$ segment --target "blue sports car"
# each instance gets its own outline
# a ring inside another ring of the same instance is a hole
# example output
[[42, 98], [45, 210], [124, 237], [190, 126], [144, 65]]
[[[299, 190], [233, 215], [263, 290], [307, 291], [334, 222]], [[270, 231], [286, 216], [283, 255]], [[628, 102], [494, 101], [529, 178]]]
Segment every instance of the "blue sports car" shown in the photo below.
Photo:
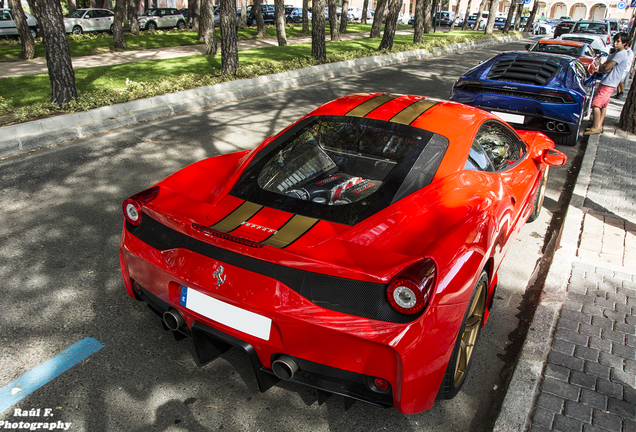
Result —
[[563, 55], [532, 52], [504, 52], [466, 72], [454, 85], [451, 100], [478, 107], [496, 114], [517, 129], [542, 131], [558, 144], [574, 146], [577, 142], [582, 121], [588, 113], [594, 87], [594, 80], [585, 67], [578, 59]]

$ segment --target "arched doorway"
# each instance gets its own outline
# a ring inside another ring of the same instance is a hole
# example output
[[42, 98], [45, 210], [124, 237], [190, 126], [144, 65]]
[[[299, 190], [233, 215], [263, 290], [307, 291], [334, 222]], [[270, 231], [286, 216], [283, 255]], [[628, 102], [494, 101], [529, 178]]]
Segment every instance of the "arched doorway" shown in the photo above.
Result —
[[569, 17], [570, 15], [574, 20], [585, 19], [586, 19], [587, 15], [587, 8], [585, 4], [581, 3], [575, 3], [570, 9]]
[[604, 19], [607, 11], [607, 6], [604, 4], [595, 4], [591, 7], [590, 12], [590, 19], [598, 19], [596, 20]]
[[562, 2], [558, 2], [553, 5], [551, 11], [551, 17], [555, 18], [559, 18], [562, 16], [568, 16], [568, 9], [566, 4]]

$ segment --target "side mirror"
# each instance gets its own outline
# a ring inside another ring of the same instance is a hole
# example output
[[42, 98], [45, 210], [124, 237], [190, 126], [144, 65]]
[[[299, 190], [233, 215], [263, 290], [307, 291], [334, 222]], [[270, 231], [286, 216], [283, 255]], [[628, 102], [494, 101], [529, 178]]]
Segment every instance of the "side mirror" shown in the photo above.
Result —
[[567, 156], [563, 153], [555, 149], [545, 149], [542, 153], [541, 158], [542, 162], [549, 166], [554, 167], [559, 167], [564, 165], [567, 161]]
[[530, 44], [526, 44], [525, 47], [526, 50], [529, 51], [532, 45]]

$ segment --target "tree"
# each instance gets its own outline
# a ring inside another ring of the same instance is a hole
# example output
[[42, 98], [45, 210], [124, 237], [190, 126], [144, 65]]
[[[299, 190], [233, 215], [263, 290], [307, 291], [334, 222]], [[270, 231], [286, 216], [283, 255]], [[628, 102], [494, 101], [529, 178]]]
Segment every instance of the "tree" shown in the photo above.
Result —
[[213, 0], [201, 0], [201, 13], [199, 29], [199, 39], [204, 41], [205, 45], [205, 55], [215, 55], [217, 52], [217, 46], [214, 17], [214, 9]]
[[265, 37], [266, 33], [264, 21], [262, 13], [261, 0], [253, 0], [253, 7], [257, 28], [257, 37]]
[[33, 37], [26, 21], [26, 17], [23, 9], [20, 0], [9, 0], [9, 7], [18, 32], [22, 47], [20, 57], [21, 59], [32, 60], [35, 56], [35, 47]]
[[331, 41], [340, 41], [340, 37], [338, 29], [337, 5], [336, 0], [335, 0], [328, 0], [329, 15], [330, 29]]
[[56, 104], [61, 108], [77, 97], [77, 91], [68, 42], [66, 36], [61, 5], [58, 0], [33, 0], [31, 9], [35, 12], [42, 34], [42, 38], [45, 51], [51, 89], [51, 102]]
[[138, 20], [139, 5], [140, 1], [138, 0], [128, 0], [128, 16], [130, 23], [130, 29], [131, 33], [137, 36], [140, 32]]
[[423, 43], [424, 25], [423, 21], [424, 7], [424, 0], [416, 0], [415, 6], [414, 21], [414, 36], [413, 43]]
[[247, 27], [247, 0], [240, 0], [241, 8], [241, 27]]
[[363, 5], [361, 17], [361, 24], [367, 24], [367, 20], [368, 6], [369, 0], [364, 0], [363, 3]]
[[480, 25], [481, 27], [481, 22], [483, 18], [482, 16], [487, 2], [489, 0], [482, 0], [479, 7], [475, 21], [474, 30], [479, 30]]
[[423, 21], [423, 31], [427, 34], [431, 32], [433, 28], [432, 18], [434, 10], [433, 4], [433, 0], [424, 0]]
[[325, 19], [324, 0], [312, 0], [312, 58], [320, 63], [324, 63], [326, 59], [325, 24]]
[[349, 1], [347, 0], [343, 0], [342, 3], [342, 11], [341, 15], [339, 32], [340, 34], [345, 33], [347, 28], [348, 18]]
[[308, 16], [309, 0], [303, 0], [302, 15], [302, 34], [309, 34], [309, 21]]
[[389, 0], [389, 10], [387, 16], [382, 40], [377, 50], [391, 50], [393, 45], [394, 38], [397, 26], [397, 22], [399, 17], [399, 12], [402, 6], [403, 0]]
[[371, 30], [370, 35], [371, 38], [379, 38], [381, 33], [382, 23], [384, 17], [384, 13], [387, 1], [388, 0], [378, 0], [375, 12]]
[[286, 22], [286, 17], [285, 13], [284, 0], [275, 0], [274, 4], [275, 8], [275, 18], [277, 38], [278, 42], [278, 46], [286, 46], [287, 44], [286, 32], [285, 28]]
[[485, 27], [485, 34], [492, 34], [494, 29], [495, 20], [500, 0], [491, 0], [490, 8], [489, 11], [489, 15], [486, 26]]
[[225, 75], [235, 75], [239, 65], [237, 41], [236, 22], [236, 0], [220, 0], [220, 9], [221, 44], [222, 64], [221, 74]]
[[468, 3], [464, 19], [462, 27], [462, 31], [466, 31], [467, 29], [468, 23], [468, 19], [470, 15], [470, 11], [472, 2], [472, 0], [468, 0]]
[[526, 25], [524, 29], [525, 32], [531, 32], [533, 28], [533, 22], [537, 13], [539, 5], [539, 1], [535, 0], [535, 2], [529, 18]]
[[115, 11], [113, 25], [113, 34], [114, 44], [115, 48], [120, 49], [126, 49], [126, 44], [123, 35], [123, 21], [125, 16], [126, 10], [126, 0], [117, 0], [115, 7]]
[[515, 7], [515, 3], [511, 3], [509, 9], [507, 18], [506, 23], [503, 30], [503, 33], [508, 33], [511, 25], [513, 23]]
[[[455, 8], [455, 17], [457, 17], [459, 16], [460, 8], [460, 3], [458, 2]], [[453, 19], [449, 28], [449, 32], [451, 32], [454, 30], [456, 19]]]
[[74, 12], [77, 8], [76, 9], [76, 4], [75, 0], [68, 0], [68, 9], [69, 13], [70, 13]]
[[189, 0], [188, 7], [188, 13], [192, 23], [192, 29], [195, 33], [199, 31], [200, 9], [200, 4], [199, 0]]

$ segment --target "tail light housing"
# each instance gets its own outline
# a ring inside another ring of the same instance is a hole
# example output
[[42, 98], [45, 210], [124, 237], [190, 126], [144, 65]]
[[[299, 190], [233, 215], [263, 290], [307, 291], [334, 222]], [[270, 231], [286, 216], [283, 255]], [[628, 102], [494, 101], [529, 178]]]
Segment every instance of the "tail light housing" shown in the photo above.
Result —
[[394, 278], [390, 283], [387, 289], [387, 299], [392, 308], [398, 312], [407, 315], [414, 315], [423, 311], [428, 304], [436, 281], [436, 268], [434, 263], [431, 259], [427, 259], [408, 268]]
[[142, 215], [141, 206], [153, 200], [158, 194], [160, 189], [158, 185], [127, 198], [122, 204], [122, 208], [126, 221], [132, 225], [137, 226], [141, 223]]

